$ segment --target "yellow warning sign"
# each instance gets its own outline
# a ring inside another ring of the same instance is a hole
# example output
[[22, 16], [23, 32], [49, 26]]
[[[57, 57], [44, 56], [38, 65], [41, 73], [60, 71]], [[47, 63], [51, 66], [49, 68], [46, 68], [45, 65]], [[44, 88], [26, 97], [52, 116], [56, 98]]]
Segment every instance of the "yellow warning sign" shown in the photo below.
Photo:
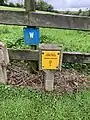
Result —
[[60, 51], [42, 51], [42, 69], [45, 69], [43, 70], [48, 69], [59, 69], [60, 65]]

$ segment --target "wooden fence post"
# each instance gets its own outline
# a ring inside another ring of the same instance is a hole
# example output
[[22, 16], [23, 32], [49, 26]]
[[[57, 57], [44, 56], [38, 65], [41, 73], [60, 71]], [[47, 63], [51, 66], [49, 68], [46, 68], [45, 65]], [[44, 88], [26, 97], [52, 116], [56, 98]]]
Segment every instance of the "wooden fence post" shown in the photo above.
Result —
[[[27, 13], [28, 11], [28, 15], [29, 17], [29, 13], [33, 11], [35, 11], [35, 0], [25, 0], [25, 9]], [[33, 50], [36, 50], [37, 48], [37, 47], [33, 45], [34, 46], [31, 46], [32, 51]], [[31, 26], [26, 26], [29, 28]], [[28, 20], [28, 22], [29, 22], [29, 21]]]
[[[25, 9], [27, 13], [28, 11], [28, 18], [30, 14], [30, 12], [35, 11], [35, 4], [36, 4], [35, 0], [25, 0]], [[32, 60], [31, 65], [36, 71], [38, 68], [38, 63], [34, 61], [34, 63]], [[38, 49], [37, 48], [37, 46], [35, 45], [31, 45], [31, 49], [34, 50]], [[26, 26], [29, 28], [30, 28], [30, 26]], [[28, 20], [28, 22], [29, 22], [29, 21]], [[35, 26], [34, 27], [35, 29]], [[33, 70], [32, 69], [32, 71], [33, 71]]]
[[35, 0], [25, 0], [25, 7], [26, 11], [35, 11]]

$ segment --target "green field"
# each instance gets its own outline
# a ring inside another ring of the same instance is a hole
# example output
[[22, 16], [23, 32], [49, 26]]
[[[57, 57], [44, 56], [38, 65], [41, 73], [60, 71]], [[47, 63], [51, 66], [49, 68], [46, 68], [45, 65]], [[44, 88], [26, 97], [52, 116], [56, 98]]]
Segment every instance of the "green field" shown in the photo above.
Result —
[[[53, 29], [42, 28], [40, 29], [41, 37], [41, 44], [42, 42], [45, 43], [55, 43], [60, 45], [61, 44], [63, 45], [64, 51], [68, 51], [83, 52], [90, 52], [90, 32], [88, 31], [84, 32], [86, 31], [69, 30]], [[9, 48], [18, 48], [16, 49], [23, 48], [29, 48], [29, 46], [25, 46], [24, 44], [23, 35], [23, 27], [13, 26], [5, 26], [1, 25], [0, 28], [0, 41], [2, 41], [6, 43]]]
[[41, 93], [37, 91], [29, 89], [23, 88], [15, 88], [7, 86], [4, 86], [0, 85], [0, 120], [90, 120], [90, 91], [87, 91], [75, 94], [66, 95], [58, 96], [45, 93]]

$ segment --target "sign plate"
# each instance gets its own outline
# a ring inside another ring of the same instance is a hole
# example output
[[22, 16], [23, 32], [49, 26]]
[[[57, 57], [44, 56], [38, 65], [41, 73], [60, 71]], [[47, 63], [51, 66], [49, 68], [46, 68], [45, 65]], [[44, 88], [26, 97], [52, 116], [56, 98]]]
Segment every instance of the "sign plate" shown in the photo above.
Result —
[[39, 28], [24, 28], [24, 41], [25, 45], [39, 45], [40, 41], [40, 32]]
[[60, 60], [61, 52], [59, 51], [42, 51], [42, 68], [43, 70], [47, 69], [58, 70], [60, 67]]

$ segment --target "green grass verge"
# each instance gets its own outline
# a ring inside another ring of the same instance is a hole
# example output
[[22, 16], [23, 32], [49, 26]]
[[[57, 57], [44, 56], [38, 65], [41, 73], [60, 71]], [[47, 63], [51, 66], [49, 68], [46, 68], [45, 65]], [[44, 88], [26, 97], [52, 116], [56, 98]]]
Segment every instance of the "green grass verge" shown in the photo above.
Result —
[[0, 10], [5, 10], [18, 11], [25, 11], [23, 10], [25, 9], [21, 8], [12, 7], [0, 6]]
[[89, 120], [90, 118], [90, 91], [85, 91], [80, 93], [67, 95], [59, 96], [57, 96], [49, 94], [41, 93], [34, 90], [23, 88], [12, 88], [14, 87], [0, 85], [0, 120]]
[[[40, 29], [41, 37], [41, 44], [42, 42], [45, 43], [51, 43], [62, 44], [64, 48], [64, 51], [68, 51], [83, 52], [90, 52], [90, 32], [81, 31], [73, 30], [69, 30], [53, 29], [42, 28]], [[13, 26], [0, 26], [0, 41], [2, 41], [6, 43], [9, 48], [18, 48], [16, 49], [25, 48], [29, 48], [29, 47], [24, 45], [24, 40], [22, 39], [18, 39], [23, 37], [23, 27]]]
[[46, 43], [48, 42], [53, 43], [62, 44], [64, 47], [64, 51], [75, 51], [86, 52], [90, 52], [90, 42], [89, 40], [90, 36], [90, 32], [79, 31], [75, 30], [66, 30], [56, 29], [58, 30], [54, 29], [41, 29], [41, 40]]

